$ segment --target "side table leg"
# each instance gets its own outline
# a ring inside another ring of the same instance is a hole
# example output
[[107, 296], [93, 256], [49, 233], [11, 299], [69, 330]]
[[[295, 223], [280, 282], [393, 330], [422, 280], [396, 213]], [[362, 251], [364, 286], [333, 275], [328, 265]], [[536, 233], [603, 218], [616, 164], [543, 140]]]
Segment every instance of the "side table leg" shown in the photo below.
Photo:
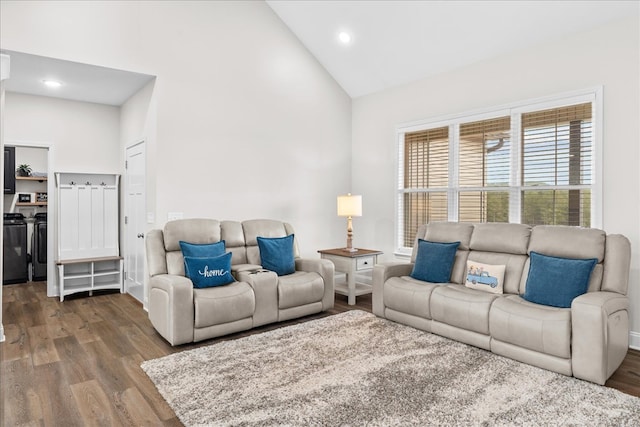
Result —
[[356, 304], [356, 300], [355, 289], [356, 291], [355, 282], [355, 274], [352, 272], [347, 274], [348, 296], [348, 305], [354, 305]]

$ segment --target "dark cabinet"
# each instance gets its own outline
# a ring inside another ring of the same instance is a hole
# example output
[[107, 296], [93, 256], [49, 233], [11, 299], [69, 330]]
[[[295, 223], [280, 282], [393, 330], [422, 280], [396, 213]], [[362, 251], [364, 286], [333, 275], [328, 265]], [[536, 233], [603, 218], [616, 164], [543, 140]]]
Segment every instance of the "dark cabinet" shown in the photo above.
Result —
[[15, 174], [15, 147], [10, 147], [4, 146], [4, 194], [15, 194], [16, 183]]

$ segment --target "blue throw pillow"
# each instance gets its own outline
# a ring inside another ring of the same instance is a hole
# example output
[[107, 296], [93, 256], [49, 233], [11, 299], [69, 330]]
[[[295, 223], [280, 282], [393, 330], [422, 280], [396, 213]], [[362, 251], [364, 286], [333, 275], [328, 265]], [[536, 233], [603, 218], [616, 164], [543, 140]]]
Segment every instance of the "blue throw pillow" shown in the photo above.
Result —
[[194, 287], [199, 288], [203, 288], [226, 285], [235, 281], [231, 273], [231, 264], [232, 254], [231, 252], [215, 257], [194, 257], [184, 256], [185, 268], [185, 274], [193, 283]]
[[435, 283], [448, 283], [450, 280], [451, 273], [455, 258], [456, 252], [460, 242], [442, 243], [428, 241], [420, 239], [418, 241], [418, 250], [411, 277], [420, 280]]
[[530, 267], [523, 298], [529, 302], [556, 307], [569, 308], [574, 298], [587, 292], [592, 271], [597, 263], [597, 259], [570, 259], [543, 255], [532, 251], [530, 255]]
[[225, 240], [220, 241], [215, 243], [207, 244], [196, 244], [190, 243], [183, 241], [179, 241], [182, 253], [184, 257], [212, 257], [219, 256], [225, 253]]
[[291, 274], [295, 272], [294, 246], [293, 248], [294, 234], [279, 238], [271, 238], [257, 237], [258, 245], [263, 268], [269, 270], [273, 271], [279, 276]]

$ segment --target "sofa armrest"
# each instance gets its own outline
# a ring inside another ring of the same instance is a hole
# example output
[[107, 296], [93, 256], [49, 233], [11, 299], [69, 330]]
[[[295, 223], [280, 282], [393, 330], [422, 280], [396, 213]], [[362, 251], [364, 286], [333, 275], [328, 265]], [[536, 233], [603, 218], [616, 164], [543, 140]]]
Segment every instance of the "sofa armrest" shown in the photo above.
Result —
[[295, 267], [296, 271], [315, 272], [319, 274], [323, 278], [324, 284], [324, 293], [322, 301], [323, 312], [334, 307], [335, 294], [334, 293], [334, 286], [335, 266], [331, 261], [324, 259], [307, 259], [297, 258], [295, 261]]
[[575, 377], [603, 385], [606, 381], [620, 365], [627, 353], [629, 342], [628, 298], [620, 293], [600, 291], [598, 292], [589, 292], [574, 299], [571, 306], [572, 340], [572, 370]]
[[374, 314], [380, 317], [384, 317], [383, 285], [389, 278], [410, 275], [414, 265], [413, 263], [399, 262], [391, 262], [374, 265], [373, 273], [372, 310]]
[[149, 278], [149, 318], [155, 329], [173, 346], [185, 343], [193, 342], [194, 334], [194, 315], [193, 284], [188, 278], [176, 275], [161, 274]]

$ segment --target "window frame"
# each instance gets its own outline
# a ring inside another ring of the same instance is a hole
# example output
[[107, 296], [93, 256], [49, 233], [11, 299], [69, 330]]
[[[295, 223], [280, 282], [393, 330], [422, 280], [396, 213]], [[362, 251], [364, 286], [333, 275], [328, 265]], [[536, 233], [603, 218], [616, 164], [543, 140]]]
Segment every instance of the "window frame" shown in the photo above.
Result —
[[[544, 97], [520, 101], [504, 105], [401, 124], [396, 127], [396, 164], [395, 177], [396, 181], [395, 212], [395, 256], [411, 256], [413, 248], [403, 246], [402, 239], [404, 232], [404, 219], [403, 194], [410, 192], [441, 192], [446, 189], [448, 204], [448, 221], [458, 221], [458, 196], [461, 191], [507, 191], [509, 195], [509, 223], [521, 223], [521, 192], [529, 188], [522, 185], [521, 166], [521, 114], [589, 102], [592, 106], [593, 143], [591, 149], [591, 164], [592, 182], [588, 187], [591, 191], [591, 213], [590, 224], [591, 228], [601, 228], [603, 215], [602, 196], [602, 175], [603, 165], [602, 158], [603, 90], [602, 86], [585, 89]], [[510, 138], [510, 178], [508, 187], [500, 187], [493, 190], [488, 187], [460, 187], [458, 182], [459, 172], [459, 132], [460, 124], [503, 117], [510, 116], [511, 123]], [[404, 134], [409, 133], [449, 126], [449, 179], [447, 188], [422, 189], [407, 191], [404, 187]]]

